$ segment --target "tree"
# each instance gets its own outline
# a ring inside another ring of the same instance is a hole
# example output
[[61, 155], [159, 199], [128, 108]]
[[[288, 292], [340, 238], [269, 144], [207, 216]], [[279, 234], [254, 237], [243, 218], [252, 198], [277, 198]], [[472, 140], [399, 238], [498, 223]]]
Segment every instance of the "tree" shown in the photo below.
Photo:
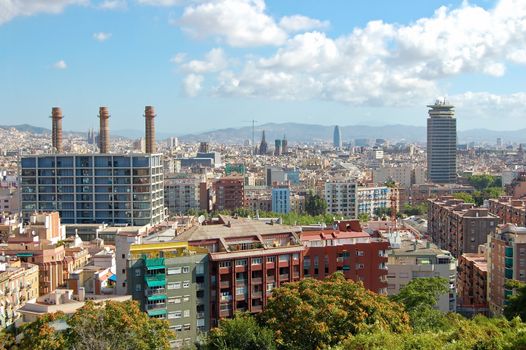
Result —
[[368, 222], [370, 218], [368, 213], [362, 213], [357, 216], [359, 217], [357, 217], [360, 222]]
[[313, 193], [314, 192], [310, 192], [306, 199], [305, 208], [306, 212], [310, 215], [315, 216], [325, 214], [325, 213], [327, 209], [327, 204], [325, 200], [318, 195]]
[[476, 189], [480, 191], [482, 191], [487, 188], [492, 187], [497, 187], [501, 186], [501, 182], [500, 177], [485, 174], [483, 175], [473, 175], [468, 177], [468, 182]]
[[441, 296], [449, 291], [448, 280], [438, 277], [432, 278], [420, 278], [414, 279], [401, 289], [399, 294], [392, 296], [391, 299], [404, 305], [410, 316], [412, 326], [415, 330], [420, 331], [435, 329], [442, 329], [447, 328], [447, 323], [442, 312], [434, 308]]
[[0, 331], [0, 350], [16, 349], [15, 348], [15, 339], [12, 333], [4, 329]]
[[380, 217], [380, 218], [386, 216], [390, 216], [392, 208], [382, 207], [378, 207], [380, 208], [376, 208], [374, 211], [375, 216]]
[[274, 290], [265, 310], [261, 315], [261, 319], [268, 327], [274, 331], [280, 348], [287, 349], [318, 349], [337, 345], [351, 334], [380, 330], [401, 333], [409, 331], [409, 318], [401, 305], [389, 301], [387, 297], [366, 290], [361, 282], [348, 281], [340, 271], [321, 281], [308, 278], [301, 281], [287, 284]]
[[145, 313], [141, 311], [137, 302], [133, 301], [119, 302], [109, 301], [104, 304], [87, 301], [85, 305], [68, 318], [63, 313], [47, 314], [35, 321], [26, 325], [22, 329], [23, 337], [20, 345], [20, 349], [53, 350], [104, 350], [109, 349], [128, 350], [170, 349], [169, 340], [174, 336], [170, 330], [167, 321], [151, 318]]
[[34, 322], [22, 326], [21, 331], [23, 335], [19, 345], [20, 349], [45, 350], [58, 350], [67, 349], [68, 340], [67, 339], [64, 332], [57, 331], [57, 324], [65, 322], [66, 316], [61, 312], [51, 314], [46, 314], [40, 317]]
[[411, 216], [416, 215], [421, 215], [426, 214], [428, 209], [426, 204], [422, 202], [422, 204], [411, 206], [413, 205], [406, 204], [403, 206], [402, 211], [405, 215]]
[[463, 200], [466, 203], [475, 203], [475, 200], [472, 195], [466, 192], [460, 192], [453, 194], [453, 197], [457, 199]]
[[508, 297], [506, 306], [503, 313], [506, 318], [512, 319], [518, 316], [524, 321], [526, 321], [526, 284], [515, 280], [511, 280], [506, 283], [506, 289], [514, 289], [515, 293]]
[[421, 306], [433, 307], [437, 304], [439, 297], [449, 291], [448, 281], [446, 279], [439, 277], [432, 277], [430, 278], [417, 278], [410, 281], [406, 286], [402, 288], [398, 294], [391, 297], [391, 299], [404, 305], [409, 312]]
[[254, 349], [267, 350], [272, 350], [276, 349], [273, 337], [273, 332], [267, 328], [259, 326], [255, 318], [249, 314], [237, 313], [233, 319], [229, 319], [221, 320], [219, 327], [211, 330], [208, 337], [207, 345], [210, 350], [250, 350]]

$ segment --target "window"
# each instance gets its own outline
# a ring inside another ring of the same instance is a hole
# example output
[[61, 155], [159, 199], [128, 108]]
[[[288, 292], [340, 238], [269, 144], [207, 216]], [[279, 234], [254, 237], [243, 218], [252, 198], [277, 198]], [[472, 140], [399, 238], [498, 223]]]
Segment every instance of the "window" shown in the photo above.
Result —
[[168, 298], [168, 303], [172, 303], [176, 304], [181, 303], [181, 298], [179, 297], [172, 297]]
[[183, 317], [187, 318], [185, 317], [190, 317], [190, 310], [184, 310]]
[[356, 269], [363, 269], [364, 268], [364, 264], [356, 264]]
[[135, 288], [136, 292], [140, 292], [142, 289], [142, 285], [140, 284], [136, 284]]
[[219, 265], [220, 269], [222, 267], [230, 267], [231, 265], [230, 261], [221, 261], [220, 263], [219, 261]]
[[[182, 329], [182, 325], [172, 325], [174, 326], [170, 326], [170, 330], [171, 329], [175, 331], [181, 331]], [[170, 318], [170, 315], [167, 317]]]
[[364, 251], [356, 251], [357, 256], [364, 256]]
[[243, 286], [244, 287], [236, 287], [236, 295], [242, 295], [246, 294], [247, 288]]
[[167, 288], [168, 289], [180, 289], [181, 287], [181, 282], [170, 282], [172, 283], [168, 283]]
[[184, 295], [183, 298], [183, 302], [188, 302], [190, 300], [190, 296], [188, 295]]
[[238, 259], [240, 260], [236, 260], [236, 266], [246, 266], [247, 264], [247, 259]]
[[276, 257], [274, 256], [270, 256], [268, 257], [267, 258], [267, 263], [275, 263], [276, 259]]
[[196, 265], [196, 274], [199, 275], [203, 275], [204, 273], [204, 264], [203, 264], [200, 263]]
[[184, 281], [183, 284], [183, 288], [189, 288], [190, 286], [190, 281]]
[[262, 258], [253, 258], [251, 262], [252, 265], [258, 265], [262, 264]]
[[279, 261], [282, 262], [286, 262], [290, 260], [290, 256], [288, 255], [280, 255], [279, 257]]
[[180, 274], [181, 272], [181, 267], [175, 267], [171, 268], [168, 268], [167, 270], [167, 274], [169, 275]]
[[299, 254], [298, 253], [294, 253], [293, 256], [293, 260], [295, 261], [299, 260]]
[[190, 271], [190, 267], [188, 266], [184, 266], [182, 269], [182, 273], [189, 273]]
[[[191, 329], [191, 325], [189, 324], [184, 324], [183, 326], [183, 330], [187, 331]], [[189, 337], [188, 339], [190, 339]]]
[[141, 270], [140, 269], [136, 269], [135, 271], [135, 275], [136, 277], [140, 277], [141, 275]]
[[182, 317], [182, 312], [180, 311], [172, 311], [168, 313], [168, 319], [178, 319]]

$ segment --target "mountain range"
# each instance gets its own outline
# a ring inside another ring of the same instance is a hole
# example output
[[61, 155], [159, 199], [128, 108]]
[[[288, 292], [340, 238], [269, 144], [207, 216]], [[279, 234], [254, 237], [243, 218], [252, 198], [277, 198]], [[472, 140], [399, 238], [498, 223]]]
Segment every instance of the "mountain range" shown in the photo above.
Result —
[[[262, 125], [256, 126], [254, 130], [254, 138], [257, 145], [260, 141], [264, 129], [267, 142], [272, 145], [275, 139], [281, 139], [285, 136], [289, 142], [308, 142], [331, 141], [333, 133], [334, 126], [296, 123], [269, 123]], [[395, 124], [394, 125], [378, 126], [355, 125], [347, 126], [340, 126], [343, 141], [347, 142], [353, 139], [385, 139], [395, 141], [405, 140], [409, 142], [426, 142], [426, 127]], [[234, 144], [239, 144], [248, 139], [252, 139], [252, 126], [243, 126], [245, 127], [219, 129], [195, 134], [177, 135], [182, 142], [193, 142], [204, 141]], [[526, 142], [526, 129], [503, 131], [498, 131], [486, 129], [471, 129], [458, 132], [459, 143], [476, 142], [486, 142], [494, 144], [497, 138], [502, 138], [503, 142]], [[27, 124], [0, 126], [1, 129], [14, 128], [18, 130], [40, 134], [47, 134], [52, 130]], [[111, 131], [116, 136], [131, 138], [143, 137], [144, 133], [139, 130], [128, 129]], [[173, 133], [157, 132], [156, 136], [160, 140], [173, 136]], [[64, 134], [82, 134], [84, 133], [71, 131]]]

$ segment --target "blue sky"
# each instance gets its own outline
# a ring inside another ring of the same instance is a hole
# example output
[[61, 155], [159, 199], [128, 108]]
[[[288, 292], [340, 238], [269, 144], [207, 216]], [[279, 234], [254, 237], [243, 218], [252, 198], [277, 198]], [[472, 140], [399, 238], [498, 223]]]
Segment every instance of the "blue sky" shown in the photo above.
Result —
[[526, 2], [521, 0], [479, 1], [443, 1], [253, 0], [0, 0], [0, 102], [5, 112], [0, 119], [0, 124], [28, 123], [49, 128], [51, 106], [62, 106], [65, 130], [83, 130], [97, 126], [97, 107], [104, 105], [110, 108], [112, 130], [142, 129], [144, 105], [156, 106], [158, 129], [178, 135], [219, 128], [241, 126], [253, 118], [260, 122], [298, 122], [347, 125], [360, 124], [377, 125], [396, 124], [426, 125], [426, 105], [443, 95], [456, 105], [459, 129], [483, 127], [504, 130], [526, 127], [526, 78]]

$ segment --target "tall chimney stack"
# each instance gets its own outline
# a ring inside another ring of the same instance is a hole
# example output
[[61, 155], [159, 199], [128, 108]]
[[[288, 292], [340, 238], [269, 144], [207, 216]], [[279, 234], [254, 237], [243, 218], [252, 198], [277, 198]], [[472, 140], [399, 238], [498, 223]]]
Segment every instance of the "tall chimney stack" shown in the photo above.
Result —
[[53, 107], [52, 110], [52, 147], [55, 152], [59, 153], [63, 153], [62, 142], [62, 117], [63, 119], [62, 111], [60, 107]]
[[99, 147], [100, 153], [109, 153], [109, 129], [108, 120], [110, 116], [109, 112], [107, 107], [100, 107], [99, 110], [100, 127], [99, 136]]
[[155, 125], [154, 127], [155, 110], [153, 106], [145, 106], [145, 149], [146, 153], [156, 153], [155, 134]]

